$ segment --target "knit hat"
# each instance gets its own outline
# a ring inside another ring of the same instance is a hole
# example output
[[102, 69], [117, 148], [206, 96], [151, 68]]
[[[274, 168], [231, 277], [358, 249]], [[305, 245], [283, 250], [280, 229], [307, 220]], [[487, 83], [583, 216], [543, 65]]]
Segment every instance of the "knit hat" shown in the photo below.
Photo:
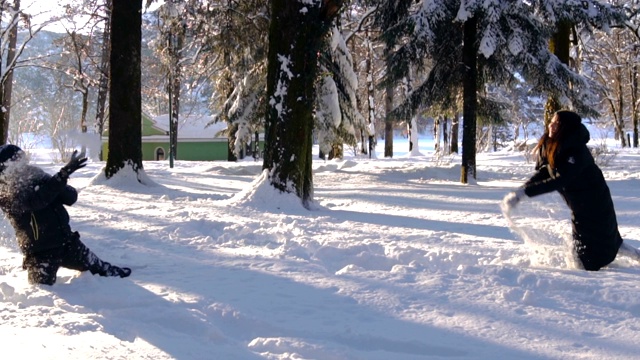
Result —
[[0, 164], [4, 164], [8, 161], [15, 160], [17, 157], [17, 155], [22, 153], [22, 148], [21, 150], [18, 146], [11, 144], [6, 144], [1, 146], [0, 147]]

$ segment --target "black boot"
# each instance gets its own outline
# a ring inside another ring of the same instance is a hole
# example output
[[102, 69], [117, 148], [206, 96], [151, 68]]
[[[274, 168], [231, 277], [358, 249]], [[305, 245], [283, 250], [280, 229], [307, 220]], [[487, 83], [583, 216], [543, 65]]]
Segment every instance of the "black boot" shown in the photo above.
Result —
[[131, 274], [131, 269], [125, 267], [121, 268], [116, 266], [114, 266], [107, 262], [103, 262], [101, 270], [97, 273], [101, 276], [118, 276], [122, 278], [127, 277]]
[[112, 266], [110, 270], [111, 275], [109, 276], [118, 276], [122, 278], [128, 277], [131, 273], [131, 269], [126, 267], [122, 267]]

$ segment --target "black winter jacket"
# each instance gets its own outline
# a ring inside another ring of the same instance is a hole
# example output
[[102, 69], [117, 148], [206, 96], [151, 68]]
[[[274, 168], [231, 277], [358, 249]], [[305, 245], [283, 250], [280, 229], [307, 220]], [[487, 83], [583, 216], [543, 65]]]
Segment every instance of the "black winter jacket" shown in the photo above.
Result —
[[541, 148], [536, 166], [537, 173], [526, 182], [524, 188], [525, 194], [531, 197], [557, 190], [564, 199], [572, 212], [572, 230], [578, 256], [587, 270], [597, 270], [613, 261], [616, 256], [622, 241], [619, 231], [613, 203], [610, 192], [602, 173], [586, 145], [590, 138], [588, 130], [581, 123], [578, 132], [571, 138], [561, 144], [555, 163], [555, 168], [551, 168]]
[[20, 164], [12, 168], [5, 169], [0, 176], [0, 207], [14, 227], [20, 248], [25, 256], [31, 255], [43, 251], [60, 247], [72, 234], [69, 224], [69, 215], [64, 206], [74, 204], [77, 199], [77, 191], [72, 187], [68, 185], [65, 177], [58, 174], [51, 176], [38, 167]]

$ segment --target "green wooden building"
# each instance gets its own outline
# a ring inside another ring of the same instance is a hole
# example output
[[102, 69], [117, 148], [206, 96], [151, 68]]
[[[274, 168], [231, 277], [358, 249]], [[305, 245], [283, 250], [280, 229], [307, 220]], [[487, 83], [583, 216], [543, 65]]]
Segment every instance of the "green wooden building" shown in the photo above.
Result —
[[[229, 160], [229, 145], [227, 136], [219, 133], [227, 128], [226, 123], [217, 123], [207, 126], [211, 120], [212, 116], [184, 116], [179, 117], [177, 152], [177, 160], [191, 160], [200, 161]], [[153, 118], [146, 114], [142, 114], [142, 149], [144, 161], [160, 161], [169, 159], [169, 115], [163, 115]], [[105, 160], [108, 155], [108, 133], [102, 138]], [[262, 139], [259, 140], [260, 148], [262, 148]]]

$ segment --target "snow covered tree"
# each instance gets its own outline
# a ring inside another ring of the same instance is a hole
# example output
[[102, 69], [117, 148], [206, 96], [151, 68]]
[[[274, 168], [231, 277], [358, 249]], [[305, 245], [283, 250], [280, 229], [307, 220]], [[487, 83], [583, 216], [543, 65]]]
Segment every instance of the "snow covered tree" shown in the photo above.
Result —
[[357, 135], [365, 129], [365, 119], [358, 110], [357, 97], [358, 79], [353, 67], [353, 60], [342, 33], [335, 25], [326, 40], [325, 38], [323, 49], [320, 53], [320, 80], [316, 83], [317, 91], [315, 118], [315, 128], [321, 152], [330, 154], [330, 158], [337, 157], [342, 158], [342, 147], [344, 143], [355, 146], [357, 142]]
[[186, 22], [187, 8], [184, 0], [168, 0], [160, 7], [159, 14], [160, 20], [159, 29], [160, 41], [156, 42], [160, 45], [159, 53], [160, 51], [163, 72], [166, 78], [166, 90], [169, 95], [169, 109], [170, 145], [169, 154], [172, 166], [173, 160], [177, 158], [178, 129], [180, 108], [182, 61], [185, 55], [183, 51], [186, 34]]
[[[570, 53], [572, 38], [571, 40], [572, 23], [566, 19], [562, 19], [556, 23], [556, 30], [549, 41], [549, 46], [550, 50], [563, 65], [570, 66]], [[563, 108], [562, 100], [557, 97], [557, 94], [551, 94], [548, 99], [545, 105], [544, 120], [544, 125], [547, 126], [551, 121], [555, 113]], [[567, 82], [565, 86], [570, 86]], [[573, 39], [574, 43], [577, 39]]]
[[[206, 6], [196, 1], [189, 1], [185, 3], [188, 9], [184, 17], [187, 27], [187, 40], [185, 50], [185, 65], [183, 69], [185, 74], [205, 74], [213, 84], [214, 90], [210, 105], [216, 114], [214, 122], [225, 121], [229, 127], [226, 133], [230, 139], [230, 159], [243, 155], [243, 151], [255, 132], [263, 128], [266, 110], [268, 28], [269, 24], [268, 3], [263, 0], [237, 2], [228, 0], [209, 2]], [[341, 32], [331, 32], [337, 36], [323, 36], [319, 54], [319, 60], [322, 67], [319, 71], [323, 75], [316, 78], [315, 86], [319, 88], [328, 83], [328, 77], [334, 83], [339, 106], [340, 116], [337, 127], [331, 124], [334, 119], [324, 115], [329, 114], [319, 96], [314, 101], [315, 119], [315, 129], [325, 129], [326, 139], [334, 139], [338, 144], [354, 142], [352, 119], [357, 119], [357, 109], [353, 111], [354, 97], [353, 71], [349, 52], [344, 44]]]
[[580, 89], [584, 98], [577, 102], [573, 99], [567, 100], [564, 95], [556, 90], [548, 92], [549, 97], [545, 109], [545, 126], [549, 122], [555, 112], [571, 104], [584, 115], [598, 116], [598, 114], [594, 107], [593, 93], [588, 93], [584, 90], [589, 86], [589, 82], [577, 77], [562, 68], [579, 71], [571, 56], [572, 48], [578, 45], [579, 32], [586, 33], [592, 33], [594, 27], [607, 29], [612, 25], [621, 25], [624, 21], [624, 14], [621, 8], [615, 8], [609, 4], [595, 0], [576, 2], [560, 2], [545, 0], [539, 3], [537, 9], [542, 15], [552, 32], [549, 42], [549, 48], [555, 59], [556, 63], [549, 67], [556, 76], [554, 88], [563, 87], [567, 88], [576, 87]]
[[262, 127], [265, 112], [267, 35], [269, 26], [268, 5], [267, 0], [248, 0], [239, 2], [231, 0], [217, 0], [204, 3], [197, 0], [183, 0], [184, 11], [180, 18], [186, 26], [185, 43], [182, 52], [183, 65], [182, 70], [185, 81], [185, 90], [199, 90], [205, 88], [211, 91], [209, 106], [215, 116], [214, 122], [224, 121], [229, 125], [226, 134], [230, 140], [229, 159], [233, 160], [242, 155], [245, 146], [253, 134]]
[[625, 37], [625, 30], [615, 29], [610, 36], [603, 36], [597, 41], [593, 41], [587, 44], [585, 57], [593, 77], [601, 86], [602, 92], [603, 112], [609, 115], [612, 120], [612, 124], [615, 130], [615, 138], [619, 140], [622, 147], [628, 146], [625, 134], [626, 124], [633, 113], [637, 111], [637, 105], [633, 100], [637, 85], [637, 62], [640, 55], [640, 50], [634, 43], [628, 32]]
[[142, 0], [113, 0], [111, 20], [110, 78], [111, 82], [109, 94], [109, 129], [108, 156], [105, 171], [106, 178], [110, 178], [126, 167], [131, 168], [137, 175], [137, 180], [141, 182], [143, 169], [142, 160], [141, 133], [141, 46]]
[[500, 86], [492, 88], [496, 97], [500, 98], [502, 103], [509, 107], [504, 111], [509, 115], [505, 120], [504, 126], [509, 126], [511, 129], [507, 136], [511, 142], [512, 148], [527, 151], [527, 142], [543, 134], [536, 130], [543, 129], [540, 125], [540, 119], [544, 119], [544, 107], [546, 99], [544, 96], [531, 96], [531, 86], [521, 79], [510, 83], [509, 87]]
[[[105, 115], [109, 88], [109, 65], [111, 29], [111, 14], [112, 0], [105, 0], [103, 6], [98, 9], [94, 14], [102, 14], [101, 21], [103, 25], [100, 47], [100, 56], [98, 64], [98, 72], [97, 77], [98, 86], [95, 121], [95, 127], [96, 133], [102, 135], [104, 130], [106, 119]], [[101, 150], [99, 159], [103, 160], [103, 155]]]
[[[428, 58], [432, 67], [426, 79], [399, 108], [398, 112], [415, 112], [420, 108], [434, 104], [452, 103], [461, 87], [465, 88], [463, 98], [463, 157], [461, 181], [465, 183], [476, 176], [475, 163], [475, 120], [478, 112], [483, 111], [474, 99], [484, 83], [507, 84], [518, 74], [531, 84], [534, 92], [552, 97], [586, 115], [595, 114], [592, 88], [596, 85], [565, 65], [549, 50], [549, 40], [557, 30], [557, 25], [565, 20], [580, 25], [582, 31], [591, 31], [594, 26], [605, 27], [612, 23], [620, 22], [624, 16], [615, 7], [593, 0], [560, 2], [548, 0], [525, 2], [492, 0], [488, 1], [472, 0], [468, 1], [422, 0], [406, 8], [391, 31], [387, 31], [392, 43], [400, 44], [394, 54], [392, 80], [398, 81], [408, 71], [410, 64], [421, 67]], [[386, 2], [397, 7], [399, 2], [391, 1]], [[490, 104], [490, 98], [481, 103]], [[473, 81], [474, 71], [478, 77]], [[472, 60], [472, 51], [476, 56]], [[461, 67], [462, 61], [467, 66]]]
[[366, 48], [365, 59], [365, 67], [364, 71], [365, 77], [366, 91], [364, 96], [365, 102], [364, 100], [365, 107], [364, 111], [367, 115], [368, 129], [367, 133], [370, 139], [369, 149], [368, 149], [370, 158], [372, 157], [376, 158], [375, 149], [375, 143], [377, 142], [376, 123], [376, 100], [375, 83], [374, 56], [373, 43], [368, 31], [365, 35], [364, 47]]
[[60, 24], [65, 28], [66, 36], [53, 42], [62, 48], [62, 61], [54, 61], [53, 66], [64, 71], [71, 79], [69, 86], [81, 95], [80, 129], [82, 133], [88, 133], [88, 111], [91, 106], [90, 101], [90, 94], [95, 87], [97, 91], [96, 112], [95, 122], [92, 127], [97, 135], [103, 133], [105, 122], [105, 110], [108, 88], [108, 76], [110, 23], [109, 19], [111, 0], [87, 0], [80, 4], [72, 3], [64, 5], [65, 13]]
[[640, 59], [640, 37], [635, 35], [634, 27], [640, 26], [640, 1], [624, 2], [617, 0], [616, 3], [621, 4], [625, 3], [630, 11], [631, 15], [626, 27], [612, 29], [608, 32], [597, 32], [592, 35], [581, 40], [581, 51], [579, 59], [589, 71], [589, 75], [600, 85], [601, 112], [608, 115], [606, 118], [612, 121], [606, 125], [613, 125], [615, 132], [615, 138], [620, 141], [621, 146], [631, 146], [625, 134], [628, 129], [633, 131], [633, 146], [638, 147], [638, 121], [640, 117], [640, 107], [638, 81], [638, 63]]
[[[19, 66], [26, 66], [25, 63], [20, 64], [20, 58], [28, 43], [46, 26], [52, 22], [56, 21], [56, 18], [52, 18], [35, 25], [31, 23], [31, 16], [21, 9], [20, 0], [9, 1], [7, 0], [0, 0], [0, 143], [4, 145], [7, 141], [10, 119], [10, 111], [12, 104], [13, 76], [15, 68]], [[27, 31], [26, 34], [18, 43], [18, 28], [22, 24]]]
[[60, 69], [70, 78], [64, 85], [81, 95], [81, 109], [79, 121], [81, 133], [86, 133], [88, 128], [87, 123], [87, 115], [89, 107], [89, 98], [91, 89], [97, 85], [96, 79], [92, 67], [92, 62], [91, 58], [93, 54], [91, 33], [88, 37], [74, 30], [66, 29], [66, 36], [65, 36], [53, 42], [62, 48], [62, 55], [60, 61], [53, 66]]
[[269, 42], [267, 88], [268, 107], [265, 128], [265, 156], [262, 168], [269, 170], [269, 183], [279, 191], [297, 194], [306, 208], [312, 199], [312, 145], [313, 107], [315, 100], [315, 86], [318, 69], [318, 52], [321, 48], [323, 39], [342, 6], [342, 0], [293, 1], [289, 0], [271, 0], [271, 22], [269, 32]]
[[[379, 32], [375, 26], [378, 13], [378, 0], [354, 0], [347, 4], [339, 19], [339, 28], [344, 35], [345, 41], [353, 59], [353, 69], [358, 79], [358, 88], [356, 92], [359, 112], [364, 115], [367, 129], [361, 129], [361, 153], [365, 154], [369, 152], [367, 142], [375, 143], [377, 135], [377, 124], [380, 119], [378, 114], [384, 114], [383, 103], [384, 105], [383, 91], [378, 91], [377, 82], [384, 70], [384, 62], [380, 49], [380, 43], [377, 39]], [[371, 135], [369, 130], [374, 131]]]
[[[385, 80], [382, 81], [380, 85], [385, 90], [385, 138], [384, 157], [392, 157], [393, 153], [393, 130], [396, 119], [400, 115], [397, 113], [393, 113], [395, 93], [395, 87], [403, 80], [407, 77], [410, 67], [408, 62], [409, 58], [401, 57], [403, 61], [395, 62], [399, 57], [393, 57], [397, 47], [402, 45], [404, 38], [411, 32], [411, 24], [408, 16], [411, 5], [411, 1], [382, 1], [377, 10], [375, 25], [381, 30], [381, 34], [380, 38], [384, 45], [384, 54], [386, 70]], [[412, 113], [405, 117], [410, 120]]]
[[[8, 42], [6, 50], [7, 67], [6, 76], [2, 76], [0, 80], [0, 105], [3, 107], [0, 110], [0, 126], [1, 130], [0, 137], [2, 144], [6, 143], [8, 135], [13, 84], [13, 70], [10, 66], [16, 57], [16, 48], [18, 33], [18, 21], [20, 14], [20, 0], [16, 0], [10, 8], [7, 1], [2, 1], [2, 6], [1, 10], [3, 15], [5, 11], [5, 5], [10, 11], [10, 18], [7, 30], [8, 36]], [[0, 56], [0, 63], [4, 57]], [[3, 33], [3, 38], [6, 36]], [[2, 50], [5, 50], [3, 46]]]
[[477, 28], [477, 17], [475, 16], [464, 20], [463, 33], [463, 56], [462, 54], [464, 69], [463, 92], [463, 128], [461, 182], [467, 184], [470, 177], [476, 179], [476, 141], [477, 87], [477, 40], [476, 36]]
[[634, 148], [638, 148], [640, 145], [640, 89], [640, 67], [637, 62], [640, 57], [640, 0], [632, 0], [627, 6], [629, 16], [629, 20], [627, 23], [627, 27], [631, 29], [636, 38], [636, 42], [633, 46], [633, 51], [636, 55], [636, 63], [631, 66], [628, 77], [630, 82], [629, 91], [630, 102], [631, 122], [633, 137], [632, 143]]

